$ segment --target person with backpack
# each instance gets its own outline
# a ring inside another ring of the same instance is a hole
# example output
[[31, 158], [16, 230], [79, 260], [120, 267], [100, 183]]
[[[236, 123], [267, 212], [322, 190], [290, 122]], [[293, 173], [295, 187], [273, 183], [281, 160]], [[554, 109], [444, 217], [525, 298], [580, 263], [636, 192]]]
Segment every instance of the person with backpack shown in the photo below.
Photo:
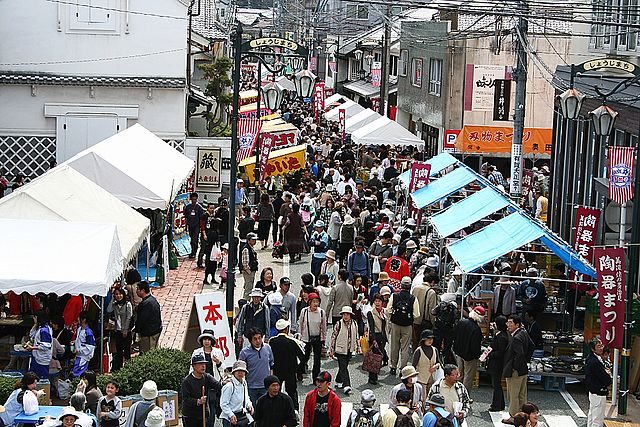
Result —
[[346, 427], [382, 427], [382, 419], [379, 411], [373, 409], [376, 402], [376, 398], [374, 392], [369, 389], [364, 389], [361, 394], [361, 402], [362, 408], [357, 410], [353, 409], [347, 422]]
[[520, 410], [522, 406], [528, 401], [527, 396], [528, 365], [534, 350], [534, 344], [522, 324], [522, 318], [518, 315], [513, 314], [507, 317], [507, 330], [511, 336], [505, 353], [504, 364], [502, 375], [506, 380], [508, 400], [508, 409], [510, 417], [502, 422], [508, 424], [513, 424], [513, 418]]
[[[437, 393], [432, 395], [430, 399], [425, 402], [429, 407], [422, 421], [422, 427], [439, 427], [438, 422], [442, 419], [448, 420], [451, 426], [455, 427], [459, 426], [458, 420], [450, 413], [445, 408], [445, 399], [443, 395]], [[441, 425], [446, 423], [440, 423]]]
[[458, 317], [457, 307], [455, 299], [455, 294], [449, 293], [444, 293], [441, 298], [441, 302], [431, 311], [434, 319], [434, 341], [433, 346], [439, 350], [444, 363], [455, 363], [455, 358], [452, 351], [453, 341], [452, 339], [454, 330]]
[[485, 308], [481, 306], [476, 306], [470, 311], [468, 316], [460, 320], [455, 327], [454, 350], [457, 365], [461, 374], [461, 380], [467, 389], [471, 388], [477, 372], [479, 358], [482, 352], [481, 348], [483, 336], [479, 324], [484, 320]]
[[411, 341], [412, 331], [412, 326], [415, 318], [420, 317], [420, 309], [417, 299], [409, 291], [411, 287], [412, 281], [411, 277], [406, 276], [401, 279], [401, 291], [391, 295], [386, 311], [387, 316], [390, 321], [390, 340], [391, 346], [390, 353], [390, 375], [396, 375], [398, 369], [402, 369], [406, 365], [409, 358], [409, 346]]
[[336, 377], [336, 388], [342, 388], [346, 396], [350, 395], [352, 390], [348, 366], [350, 360], [359, 350], [360, 345], [358, 329], [358, 325], [353, 316], [353, 311], [351, 306], [344, 306], [340, 312], [342, 319], [336, 323], [334, 325], [330, 343], [330, 357], [336, 356], [338, 363], [338, 373]]
[[421, 333], [425, 330], [433, 330], [433, 319], [432, 311], [439, 302], [439, 298], [435, 288], [439, 282], [439, 277], [434, 274], [429, 274], [424, 277], [423, 282], [415, 286], [411, 290], [411, 294], [415, 296], [418, 301], [420, 308], [420, 316], [414, 318], [413, 324], [412, 347], [415, 351], [420, 345], [420, 339]]
[[276, 336], [278, 333], [276, 326], [277, 321], [281, 319], [286, 318], [282, 306], [282, 295], [278, 292], [273, 292], [266, 297], [268, 308], [269, 306], [270, 318], [270, 329], [269, 336], [272, 337]]
[[157, 385], [153, 380], [148, 380], [144, 382], [140, 391], [140, 395], [143, 400], [134, 403], [129, 409], [124, 427], [146, 427], [145, 421], [149, 413], [156, 407], [155, 402], [158, 395], [158, 390]]
[[421, 427], [421, 418], [411, 407], [411, 393], [407, 390], [401, 390], [396, 394], [396, 399], [398, 403], [397, 406], [388, 409], [382, 416], [382, 427]]

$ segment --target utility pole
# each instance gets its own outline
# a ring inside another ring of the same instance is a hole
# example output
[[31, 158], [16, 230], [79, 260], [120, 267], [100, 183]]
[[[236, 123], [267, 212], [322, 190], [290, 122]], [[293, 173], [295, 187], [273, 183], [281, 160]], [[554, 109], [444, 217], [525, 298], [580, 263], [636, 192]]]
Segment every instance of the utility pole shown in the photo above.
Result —
[[388, 94], [389, 88], [388, 81], [389, 75], [390, 57], [391, 19], [391, 6], [387, 5], [385, 13], [384, 24], [384, 31], [382, 51], [382, 64], [380, 88], [380, 93], [379, 114], [383, 116], [387, 116], [386, 112], [388, 100]]
[[519, 0], [519, 14], [518, 23], [516, 28], [517, 34], [517, 54], [516, 52], [517, 63], [513, 73], [513, 77], [516, 82], [515, 109], [513, 127], [514, 131], [512, 143], [511, 160], [511, 172], [510, 195], [516, 201], [520, 198], [522, 191], [523, 155], [523, 139], [525, 112], [527, 72], [528, 61], [525, 43], [527, 42], [528, 26], [528, 22], [526, 18], [529, 12], [529, 6], [526, 0]]
[[192, 34], [192, 21], [194, 16], [200, 16], [200, 0], [198, 0], [198, 12], [193, 14], [193, 10], [196, 0], [191, 0], [188, 7], [188, 25], [187, 40], [186, 63], [186, 105], [187, 105], [185, 117], [185, 127], [187, 138], [189, 135], [189, 122], [190, 116], [188, 107], [191, 82], [192, 78], [191, 54]]

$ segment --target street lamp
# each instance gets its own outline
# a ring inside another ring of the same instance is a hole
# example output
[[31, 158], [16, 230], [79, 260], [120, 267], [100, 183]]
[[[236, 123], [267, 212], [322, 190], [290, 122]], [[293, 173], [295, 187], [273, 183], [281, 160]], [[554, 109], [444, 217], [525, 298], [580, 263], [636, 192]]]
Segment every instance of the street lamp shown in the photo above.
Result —
[[310, 70], [306, 69], [299, 72], [295, 75], [294, 83], [296, 90], [297, 95], [301, 98], [311, 98], [314, 88], [316, 77]]
[[599, 136], [606, 136], [610, 135], [613, 130], [616, 118], [618, 114], [616, 111], [604, 104], [589, 113], [594, 129], [595, 134]]
[[374, 58], [374, 56], [372, 54], [367, 54], [364, 58], [366, 62], [369, 67], [370, 69]]
[[573, 88], [570, 88], [557, 97], [559, 101], [563, 116], [568, 119], [573, 120], [577, 119], [579, 117], [583, 101], [585, 95]]
[[359, 61], [362, 59], [363, 55], [363, 51], [359, 49], [358, 49], [353, 52], [356, 60]]
[[270, 82], [261, 88], [262, 96], [268, 109], [272, 111], [275, 111], [279, 109], [283, 99], [284, 89], [280, 84], [274, 82]]

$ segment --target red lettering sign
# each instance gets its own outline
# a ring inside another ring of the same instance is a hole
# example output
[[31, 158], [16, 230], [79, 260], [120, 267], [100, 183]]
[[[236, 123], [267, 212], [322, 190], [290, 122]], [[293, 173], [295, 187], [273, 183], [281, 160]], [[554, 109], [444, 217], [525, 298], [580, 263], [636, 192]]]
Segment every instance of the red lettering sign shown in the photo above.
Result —
[[600, 321], [601, 325], [600, 338], [605, 346], [612, 348], [622, 348], [624, 331], [625, 305], [625, 254], [623, 248], [617, 247], [615, 248], [595, 248], [594, 252], [595, 256], [595, 265], [598, 277], [600, 314]]

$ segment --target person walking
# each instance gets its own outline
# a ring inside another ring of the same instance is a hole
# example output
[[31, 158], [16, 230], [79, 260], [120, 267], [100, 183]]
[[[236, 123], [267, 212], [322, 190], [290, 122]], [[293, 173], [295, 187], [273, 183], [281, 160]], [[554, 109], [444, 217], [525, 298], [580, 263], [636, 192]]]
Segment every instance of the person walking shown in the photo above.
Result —
[[208, 426], [213, 426], [213, 419], [215, 414], [211, 413], [210, 405], [208, 404], [209, 396], [212, 392], [219, 392], [221, 389], [221, 384], [210, 374], [206, 372], [207, 366], [207, 361], [202, 354], [197, 354], [191, 358], [191, 372], [183, 379], [180, 392], [181, 400], [181, 411], [183, 418], [183, 427], [202, 427], [206, 421]]
[[[214, 347], [217, 341], [214, 335], [214, 331], [210, 329], [205, 329], [198, 338], [201, 347], [195, 349], [192, 353], [192, 359], [197, 356], [201, 356], [205, 358], [206, 364], [206, 368], [205, 372], [213, 376], [216, 381], [221, 382], [222, 378], [220, 370], [225, 359], [224, 354], [221, 349]], [[207, 402], [212, 417], [208, 420], [213, 421], [213, 415], [219, 415], [220, 388], [209, 392]], [[193, 370], [193, 366], [189, 369]]]
[[341, 423], [341, 400], [337, 395], [330, 387], [332, 378], [330, 373], [326, 371], [322, 371], [315, 379], [315, 383], [316, 387], [306, 394], [303, 415], [303, 427], [340, 427]]
[[404, 427], [411, 426], [411, 420], [414, 427], [420, 427], [421, 423], [421, 417], [412, 409], [411, 404], [412, 399], [409, 390], [401, 390], [396, 394], [397, 405], [388, 409], [388, 410], [383, 413], [382, 418], [382, 427], [393, 427], [402, 426]]
[[487, 357], [487, 372], [490, 374], [493, 391], [492, 400], [489, 411], [499, 412], [505, 410], [505, 401], [504, 394], [501, 383], [502, 377], [502, 372], [504, 365], [504, 359], [509, 340], [507, 329], [507, 319], [503, 316], [499, 316], [494, 320], [495, 326], [494, 335], [490, 344], [491, 350]]
[[137, 288], [136, 292], [141, 301], [138, 305], [136, 312], [136, 322], [135, 326], [138, 337], [138, 342], [140, 354], [142, 354], [158, 347], [158, 342], [160, 334], [162, 330], [162, 322], [160, 305], [155, 297], [151, 293], [148, 282], [144, 281], [137, 282]]
[[248, 389], [245, 377], [248, 372], [246, 362], [239, 360], [234, 363], [230, 380], [222, 387], [220, 403], [222, 423], [224, 427], [231, 427], [240, 424], [246, 426], [250, 425], [254, 421], [252, 416], [254, 409], [248, 393]]
[[291, 284], [289, 277], [281, 277], [279, 283], [279, 292], [282, 297], [282, 313], [284, 317], [290, 321], [290, 329], [292, 333], [298, 332], [297, 306], [297, 300], [294, 294], [290, 292]]
[[253, 289], [250, 294], [251, 299], [249, 303], [243, 305], [237, 318], [236, 323], [237, 340], [241, 346], [248, 346], [250, 337], [249, 332], [253, 329], [257, 329], [268, 339], [270, 336], [270, 309], [263, 301], [263, 294], [261, 290], [257, 289]]
[[300, 205], [294, 203], [290, 212], [285, 217], [283, 225], [283, 230], [284, 244], [285, 244], [290, 257], [290, 262], [294, 262], [301, 259], [307, 234], [307, 232], [300, 214]]
[[362, 407], [359, 409], [353, 409], [347, 421], [346, 427], [382, 427], [382, 421], [381, 414], [376, 410], [374, 408], [376, 401], [375, 393], [371, 389], [366, 389], [361, 392], [361, 403]]
[[320, 360], [327, 336], [327, 314], [320, 306], [320, 297], [315, 292], [309, 293], [309, 306], [302, 309], [300, 313], [300, 320], [299, 324], [300, 338], [304, 344], [304, 361], [298, 365], [298, 380], [302, 381], [302, 375], [306, 370], [306, 366], [313, 350], [313, 367], [311, 371], [314, 379], [320, 374]]
[[256, 427], [294, 427], [298, 425], [296, 414], [294, 408], [297, 398], [293, 399], [287, 394], [281, 392], [281, 386], [279, 378], [273, 375], [268, 375], [264, 381], [264, 385], [267, 392], [258, 399], [255, 408], [254, 418]]
[[[385, 348], [388, 340], [387, 335], [387, 320], [386, 313], [383, 306], [383, 298], [378, 292], [373, 296], [372, 308], [367, 314], [367, 326], [370, 352], [376, 345], [383, 357], [383, 366], [388, 363], [388, 356]], [[369, 372], [369, 376], [368, 383], [372, 385], [378, 385], [378, 373]]]
[[340, 320], [341, 316], [340, 310], [345, 306], [351, 306], [354, 300], [354, 288], [348, 283], [349, 275], [346, 270], [343, 269], [338, 271], [338, 279], [335, 285], [331, 289], [327, 305], [327, 313], [331, 314], [332, 322], [334, 325]]
[[401, 382], [393, 387], [390, 394], [390, 401], [389, 406], [392, 407], [398, 406], [399, 402], [397, 395], [400, 391], [405, 390], [409, 391], [411, 395], [410, 407], [421, 416], [422, 415], [423, 401], [425, 400], [427, 391], [423, 389], [422, 385], [417, 381], [419, 373], [413, 366], [409, 365], [402, 368], [401, 375]]
[[443, 395], [435, 393], [425, 403], [429, 406], [422, 421], [422, 427], [440, 427], [443, 423], [437, 424], [441, 419], [445, 419], [449, 421], [451, 426], [458, 427], [458, 420], [449, 412], [445, 408], [445, 399]]
[[87, 311], [82, 311], [79, 316], [79, 325], [76, 333], [75, 346], [76, 359], [71, 372], [74, 377], [80, 377], [86, 372], [89, 367], [89, 363], [93, 357], [96, 346], [96, 342], [94, 334], [89, 325], [89, 316]]
[[[204, 214], [204, 210], [198, 202], [198, 193], [192, 192], [189, 197], [190, 203], [186, 204], [184, 208], [184, 215], [186, 219], [187, 226], [190, 239], [191, 251], [189, 255], [189, 259], [195, 259], [198, 251], [199, 243], [199, 239], [201, 231], [201, 221]], [[198, 268], [202, 267], [203, 252], [201, 247], [201, 251], [197, 261]]]
[[298, 367], [305, 359], [305, 354], [299, 344], [290, 337], [289, 338], [290, 321], [283, 319], [279, 319], [276, 323], [277, 335], [269, 340], [269, 345], [273, 354], [274, 363], [273, 364], [273, 373], [279, 380], [279, 386], [283, 384], [286, 388], [286, 392], [293, 400], [293, 405], [296, 411], [299, 409], [297, 388], [296, 369], [292, 367]]
[[603, 361], [603, 353], [604, 347], [602, 342], [597, 336], [589, 342], [590, 353], [585, 362], [585, 386], [588, 390], [589, 404], [589, 409], [587, 419], [587, 427], [602, 427], [603, 425], [608, 389], [612, 382], [612, 377], [605, 367]]
[[258, 270], [258, 258], [254, 247], [255, 247], [257, 240], [257, 235], [251, 232], [247, 234], [247, 244], [242, 250], [241, 262], [240, 267], [244, 281], [243, 298], [248, 299], [254, 285], [256, 274]]
[[257, 207], [258, 227], [258, 238], [262, 243], [261, 249], [265, 250], [268, 246], [269, 233], [271, 225], [275, 216], [274, 208], [267, 193], [263, 193], [260, 197], [260, 202]]
[[413, 353], [412, 364], [419, 373], [417, 379], [422, 386], [426, 394], [433, 384], [435, 379], [434, 377], [435, 373], [440, 367], [438, 350], [433, 346], [434, 334], [432, 330], [427, 329], [422, 332], [420, 339], [420, 344]]
[[366, 286], [371, 279], [371, 265], [369, 260], [369, 256], [365, 251], [365, 246], [363, 240], [358, 240], [355, 244], [355, 250], [348, 256], [347, 265], [347, 270], [349, 274], [349, 279], [352, 280], [358, 275], [362, 276], [365, 283], [362, 283]]
[[477, 372], [478, 360], [482, 352], [481, 346], [483, 337], [479, 324], [484, 320], [485, 309], [481, 306], [475, 306], [469, 313], [469, 317], [465, 317], [458, 322], [455, 328], [454, 335], [454, 352], [461, 379], [460, 379], [467, 389], [471, 389]]
[[[219, 284], [215, 277], [216, 270], [217, 270], [220, 253], [220, 251], [216, 248], [220, 241], [218, 226], [219, 219], [215, 215], [215, 206], [213, 203], [209, 203], [202, 220], [202, 239], [204, 243], [205, 263], [205, 273], [203, 281], [204, 285], [213, 284]], [[209, 282], [209, 277], [211, 277], [211, 282]], [[214, 246], [217, 250], [214, 251]]]
[[338, 275], [339, 269], [340, 269], [339, 265], [336, 261], [336, 254], [334, 250], [328, 250], [326, 253], [326, 260], [322, 264], [320, 271], [320, 275], [325, 274], [327, 275], [330, 286], [333, 286], [336, 282]]
[[[468, 391], [464, 385], [458, 380], [459, 376], [459, 371], [456, 365], [448, 364], [443, 367], [444, 377], [434, 383], [429, 391], [428, 400], [431, 400], [435, 394], [440, 394], [444, 396], [445, 400], [445, 407], [447, 411], [453, 414], [457, 419], [460, 425], [470, 412], [470, 400]], [[456, 406], [462, 406], [458, 411]]]
[[338, 243], [338, 252], [340, 268], [345, 268], [347, 256], [352, 248], [353, 248], [356, 236], [355, 219], [351, 215], [347, 214], [339, 230]]
[[438, 303], [439, 299], [436, 291], [434, 288], [439, 282], [439, 277], [434, 274], [430, 274], [425, 277], [421, 283], [411, 289], [411, 294], [417, 299], [420, 309], [420, 315], [414, 318], [412, 329], [412, 348], [415, 350], [420, 346], [421, 334], [424, 330], [432, 330], [434, 326], [434, 318], [432, 311]]
[[342, 388], [346, 396], [350, 395], [352, 390], [348, 366], [349, 362], [353, 356], [358, 351], [360, 346], [357, 322], [352, 318], [353, 314], [351, 306], [344, 306], [340, 312], [342, 319], [336, 323], [334, 325], [330, 343], [330, 357], [336, 357], [338, 361], [338, 373], [336, 377], [336, 384], [337, 388]]
[[311, 273], [316, 277], [319, 275], [322, 264], [326, 258], [326, 253], [330, 246], [330, 238], [326, 231], [324, 231], [325, 225], [324, 221], [319, 220], [314, 223], [315, 230], [312, 234], [309, 241], [310, 246], [313, 248], [313, 252], [311, 266]]
[[511, 336], [505, 352], [504, 365], [502, 375], [506, 380], [508, 398], [509, 402], [508, 409], [510, 418], [502, 421], [505, 423], [512, 423], [514, 415], [519, 412], [523, 404], [527, 402], [527, 387], [528, 365], [534, 349], [534, 345], [525, 329], [522, 325], [522, 321], [519, 315], [512, 314], [507, 319], [507, 330]]
[[266, 376], [271, 375], [274, 362], [274, 358], [273, 353], [269, 344], [265, 344], [263, 340], [263, 334], [259, 329], [254, 329], [248, 332], [250, 342], [249, 346], [242, 349], [239, 355], [238, 359], [245, 362], [248, 372], [246, 378], [249, 395], [251, 402], [254, 408], [258, 398], [266, 392], [265, 388], [263, 387]]
[[406, 366], [409, 358], [409, 347], [411, 340], [413, 320], [421, 315], [417, 299], [409, 292], [412, 281], [410, 277], [406, 276], [401, 279], [401, 291], [391, 295], [386, 311], [387, 316], [390, 320], [390, 334], [391, 350], [390, 361], [391, 365], [390, 370], [390, 375], [396, 375], [396, 372]]

